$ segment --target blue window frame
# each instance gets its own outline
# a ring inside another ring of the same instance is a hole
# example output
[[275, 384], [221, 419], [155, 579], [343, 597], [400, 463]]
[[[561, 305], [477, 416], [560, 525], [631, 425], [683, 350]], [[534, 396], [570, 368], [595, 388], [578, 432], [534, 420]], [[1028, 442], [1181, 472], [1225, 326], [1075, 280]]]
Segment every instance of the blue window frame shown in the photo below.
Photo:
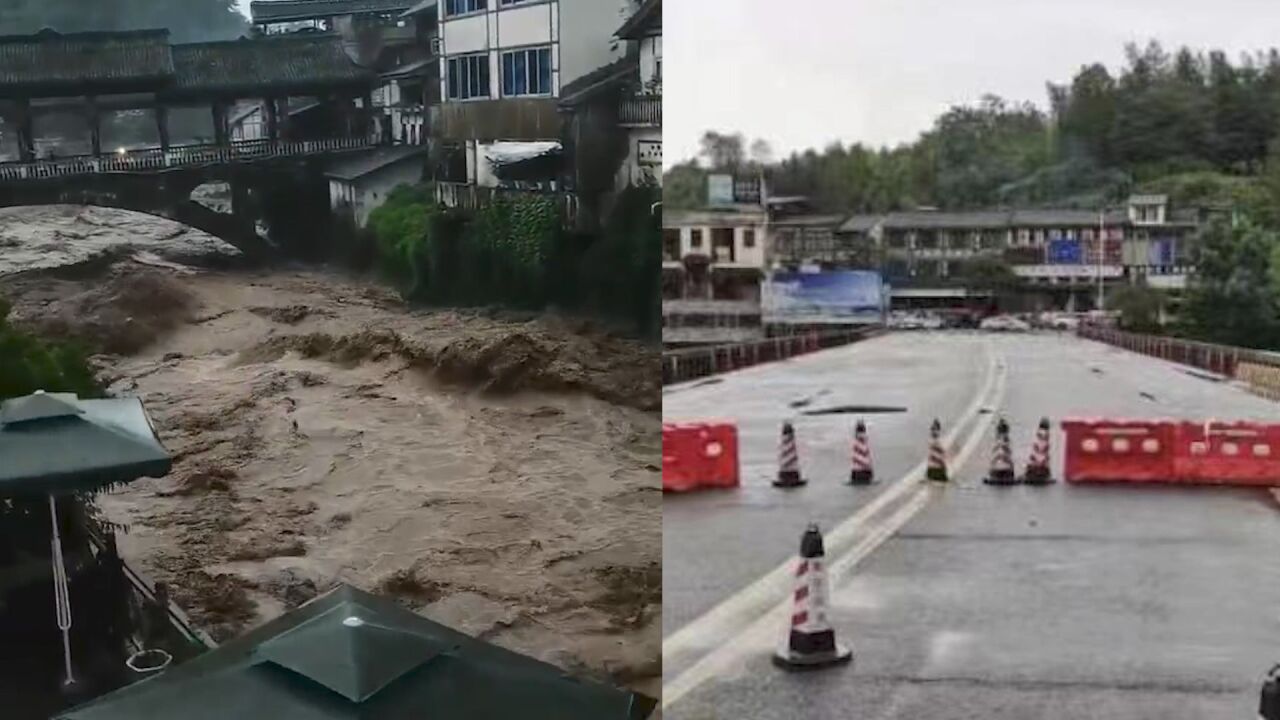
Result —
[[487, 0], [445, 0], [445, 16], [451, 16], [462, 15], [487, 9]]
[[504, 97], [535, 95], [552, 95], [551, 48], [530, 48], [502, 53], [502, 93]]
[[447, 62], [447, 94], [449, 99], [458, 100], [491, 97], [490, 86], [489, 59], [486, 53], [449, 58]]

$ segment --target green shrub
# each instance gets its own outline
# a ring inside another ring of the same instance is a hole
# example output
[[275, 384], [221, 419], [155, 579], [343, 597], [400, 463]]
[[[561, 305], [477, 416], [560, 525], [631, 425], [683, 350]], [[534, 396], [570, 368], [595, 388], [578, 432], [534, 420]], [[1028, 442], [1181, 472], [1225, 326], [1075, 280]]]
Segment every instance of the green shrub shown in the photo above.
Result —
[[88, 364], [86, 354], [73, 344], [43, 341], [33, 335], [21, 331], [9, 324], [8, 319], [10, 308], [7, 302], [0, 298], [0, 399], [24, 396], [39, 390], [51, 392], [72, 392], [84, 397], [101, 397], [102, 391]]

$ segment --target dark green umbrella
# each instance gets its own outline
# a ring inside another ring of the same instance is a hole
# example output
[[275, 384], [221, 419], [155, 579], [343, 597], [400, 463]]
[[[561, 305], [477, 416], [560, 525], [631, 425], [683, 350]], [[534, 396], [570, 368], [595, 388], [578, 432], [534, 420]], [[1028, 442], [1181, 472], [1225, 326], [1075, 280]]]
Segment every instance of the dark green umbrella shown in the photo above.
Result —
[[171, 470], [171, 459], [160, 443], [141, 402], [137, 398], [92, 400], [80, 400], [73, 394], [38, 392], [32, 395], [0, 402], [0, 497], [23, 495], [63, 495], [81, 491], [99, 490], [114, 484], [129, 482], [144, 476], [160, 478]]
[[316, 719], [461, 720], [641, 720], [653, 713], [654, 699], [567, 675], [555, 667], [476, 639], [429, 620], [386, 600], [345, 585], [201, 656], [58, 716], [66, 720], [182, 719], [187, 720], [312, 720]]
[[96, 491], [145, 476], [161, 477], [171, 469], [171, 459], [160, 443], [139, 399], [80, 400], [75, 394], [37, 392], [31, 395], [0, 402], [0, 499], [47, 496], [51, 520], [51, 548], [56, 620], [63, 637], [66, 685], [75, 684], [70, 642], [71, 614], [68, 579], [59, 528], [56, 498], [84, 491]]

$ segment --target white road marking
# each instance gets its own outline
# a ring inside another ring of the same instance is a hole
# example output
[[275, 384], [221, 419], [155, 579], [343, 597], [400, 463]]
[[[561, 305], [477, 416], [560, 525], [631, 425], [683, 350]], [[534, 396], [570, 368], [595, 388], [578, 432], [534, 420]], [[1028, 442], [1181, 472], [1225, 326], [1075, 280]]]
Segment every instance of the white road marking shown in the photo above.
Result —
[[[785, 599], [789, 593], [793, 561], [789, 560], [674, 633], [662, 643], [664, 665], [685, 653], [703, 650], [708, 652], [682, 673], [663, 685], [662, 707], [669, 707], [690, 691], [712, 677], [721, 674], [751, 651], [770, 646], [769, 637], [776, 634], [790, 608]], [[946, 491], [922, 482], [926, 463], [922, 461], [866, 505], [825, 536], [829, 556], [839, 558], [830, 566], [833, 585], [923, 508], [935, 491]], [[1006, 364], [995, 356], [988, 341], [984, 346], [988, 359], [985, 384], [943, 440], [946, 446], [953, 446], [962, 430], [978, 417], [978, 423], [971, 428], [961, 449], [948, 462], [953, 469], [964, 465], [993, 422], [994, 413], [978, 416], [984, 404], [998, 405], [1004, 393]], [[910, 493], [911, 497], [891, 516], [878, 524], [869, 525], [870, 519], [900, 497]], [[846, 548], [860, 534], [865, 536], [851, 548]]]

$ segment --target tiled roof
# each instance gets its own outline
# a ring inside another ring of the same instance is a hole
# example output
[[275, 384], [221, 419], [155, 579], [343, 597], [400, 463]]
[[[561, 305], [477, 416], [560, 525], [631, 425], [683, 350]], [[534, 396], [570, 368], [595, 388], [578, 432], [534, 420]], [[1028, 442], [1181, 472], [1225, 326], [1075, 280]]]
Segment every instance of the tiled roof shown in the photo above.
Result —
[[619, 38], [638, 40], [650, 33], [655, 31], [660, 34], [662, 21], [661, 0], [644, 0], [643, 4], [636, 11], [615, 34]]
[[413, 16], [424, 12], [428, 10], [436, 10], [439, 0], [422, 0], [411, 7], [402, 14], [401, 17]]
[[828, 226], [834, 228], [840, 225], [845, 219], [845, 215], [838, 215], [827, 214], [823, 215], [804, 215], [786, 216], [774, 220], [771, 224], [775, 226], [810, 227], [819, 227]]
[[427, 149], [423, 146], [409, 145], [400, 145], [380, 148], [336, 161], [325, 172], [324, 176], [344, 180], [357, 179], [375, 171], [406, 159], [425, 155]]
[[[1099, 222], [1099, 213], [1095, 210], [1075, 210], [1067, 209], [1059, 210], [1050, 209], [1046, 210], [1021, 210], [1012, 212], [1011, 225], [1018, 227], [1072, 227], [1097, 226]], [[1110, 225], [1127, 221], [1127, 214], [1122, 210], [1108, 210], [1105, 214], [1105, 222]]]
[[250, 8], [253, 23], [287, 22], [373, 12], [400, 13], [414, 6], [416, 0], [262, 0], [251, 3]]
[[884, 220], [882, 216], [874, 215], [852, 215], [839, 227], [839, 232], [847, 233], [868, 232]]
[[565, 85], [561, 90], [559, 105], [563, 108], [567, 108], [579, 105], [589, 100], [605, 90], [624, 86], [629, 80], [638, 76], [638, 58], [632, 55], [595, 69]]
[[37, 89], [42, 87], [162, 83], [175, 73], [166, 30], [144, 30], [128, 32], [102, 32], [62, 34], [47, 30], [35, 35], [0, 36], [0, 90]]
[[373, 82], [372, 72], [355, 64], [344, 50], [340, 38], [334, 34], [289, 36], [181, 45], [173, 46], [173, 60], [177, 75], [175, 89], [182, 91], [286, 90], [303, 89], [320, 85], [347, 85]]
[[885, 229], [932, 229], [955, 228], [979, 228], [992, 229], [1009, 227], [1009, 213], [1004, 211], [943, 212], [939, 211], [909, 211], [893, 213], [886, 216], [884, 223]]

